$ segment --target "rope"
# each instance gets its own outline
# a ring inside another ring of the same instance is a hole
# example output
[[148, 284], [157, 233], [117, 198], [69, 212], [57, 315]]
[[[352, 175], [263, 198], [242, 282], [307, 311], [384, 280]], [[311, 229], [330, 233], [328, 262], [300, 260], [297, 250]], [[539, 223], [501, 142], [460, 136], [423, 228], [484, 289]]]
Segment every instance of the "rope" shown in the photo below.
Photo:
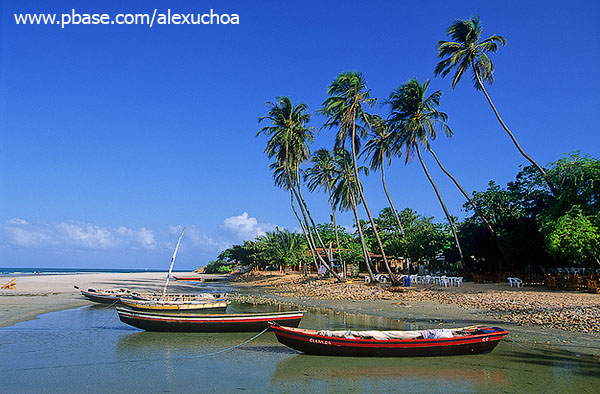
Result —
[[[114, 309], [110, 316], [106, 319], [104, 323], [100, 326], [97, 328], [101, 328], [105, 327], [109, 320], [113, 319], [114, 316], [116, 312], [116, 309]], [[105, 308], [103, 309], [108, 309], [108, 308], [116, 305], [120, 301], [119, 299], [109, 305]]]
[[[144, 362], [148, 362], [162, 360], [162, 358], [152, 358], [150, 359], [138, 359], [119, 361], [97, 362], [74, 364], [68, 364], [51, 366], [47, 366], [24, 368], [0, 370], [0, 373], [10, 372], [27, 371], [61, 368], [107, 365], [113, 365], [133, 363]], [[249, 339], [241, 343], [219, 351], [186, 357], [177, 357], [171, 358], [174, 360], [193, 359], [207, 357], [227, 352], [242, 346], [254, 340], [269, 330], [269, 326], [262, 331]]]

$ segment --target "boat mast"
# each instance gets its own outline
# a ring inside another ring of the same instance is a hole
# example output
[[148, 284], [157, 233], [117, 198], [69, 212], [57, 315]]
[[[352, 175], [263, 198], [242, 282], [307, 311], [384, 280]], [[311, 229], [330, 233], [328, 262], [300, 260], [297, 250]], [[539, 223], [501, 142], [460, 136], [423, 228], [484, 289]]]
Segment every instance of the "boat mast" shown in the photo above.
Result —
[[171, 274], [174, 263], [181, 239], [184, 233], [186, 228], [184, 227], [181, 234], [179, 238], [175, 249], [171, 260], [169, 269], [161, 298], [163, 298], [166, 294], [167, 288]]

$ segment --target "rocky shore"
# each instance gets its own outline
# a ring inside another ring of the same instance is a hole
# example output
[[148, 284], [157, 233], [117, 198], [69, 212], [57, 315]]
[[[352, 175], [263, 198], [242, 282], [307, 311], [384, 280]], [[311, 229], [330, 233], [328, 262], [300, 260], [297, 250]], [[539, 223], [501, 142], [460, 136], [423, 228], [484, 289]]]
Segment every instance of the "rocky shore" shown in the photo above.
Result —
[[511, 288], [507, 284], [483, 284], [465, 283], [460, 287], [421, 286], [406, 288], [400, 288], [383, 285], [368, 285], [360, 281], [354, 281], [350, 283], [340, 283], [331, 279], [321, 279], [292, 274], [293, 275], [259, 275], [255, 277], [239, 278], [238, 283], [250, 283], [254, 286], [263, 286], [265, 291], [269, 296], [261, 296], [237, 294], [233, 297], [239, 301], [258, 303], [275, 303], [280, 296], [288, 299], [361, 300], [391, 300], [406, 304], [418, 302], [453, 305], [466, 309], [476, 309], [496, 320], [513, 322], [519, 325], [540, 326], [574, 332], [589, 333], [600, 336], [600, 295], [583, 293], [550, 291], [543, 288]]

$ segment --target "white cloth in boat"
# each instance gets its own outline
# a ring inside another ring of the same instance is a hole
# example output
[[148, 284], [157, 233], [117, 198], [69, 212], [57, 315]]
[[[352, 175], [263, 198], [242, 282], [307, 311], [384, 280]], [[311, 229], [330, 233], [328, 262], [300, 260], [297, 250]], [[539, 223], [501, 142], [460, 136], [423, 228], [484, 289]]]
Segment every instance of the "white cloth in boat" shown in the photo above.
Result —
[[383, 340], [394, 339], [413, 339], [422, 338], [426, 339], [445, 338], [450, 338], [454, 336], [451, 329], [433, 329], [432, 330], [414, 331], [375, 331], [377, 330], [361, 331], [344, 330], [340, 331], [323, 330], [317, 331], [317, 335], [347, 338], [351, 339], [354, 338]]

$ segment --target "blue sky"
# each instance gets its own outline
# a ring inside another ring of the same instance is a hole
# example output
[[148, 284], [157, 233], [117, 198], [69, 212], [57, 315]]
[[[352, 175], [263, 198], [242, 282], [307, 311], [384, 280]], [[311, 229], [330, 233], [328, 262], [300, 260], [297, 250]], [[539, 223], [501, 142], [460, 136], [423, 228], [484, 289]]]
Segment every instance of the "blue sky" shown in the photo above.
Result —
[[[482, 94], [475, 91], [467, 77], [452, 91], [449, 79], [433, 78], [437, 40], [446, 39], [445, 30], [454, 20], [480, 14], [485, 36], [503, 34], [509, 43], [493, 56], [496, 81], [488, 91], [525, 150], [544, 165], [575, 149], [599, 158], [600, 137], [596, 125], [599, 86], [600, 32], [597, 26], [598, 2], [586, 1], [547, 1], [542, 8], [535, 2], [509, 1], [496, 2], [442, 1], [405, 2], [391, 1], [91, 1], [4, 1], [0, 7], [0, 266], [166, 268], [182, 225], [187, 227], [175, 268], [184, 269], [204, 265], [223, 248], [279, 226], [297, 229], [286, 192], [274, 188], [263, 149], [267, 139], [255, 137], [258, 117], [266, 114], [265, 102], [283, 94], [308, 105], [312, 114], [326, 98], [326, 87], [340, 71], [362, 71], [374, 96], [382, 100], [409, 78], [431, 79], [430, 90], [443, 90], [441, 110], [448, 113], [453, 138], [440, 137], [433, 143], [441, 160], [468, 190], [484, 190], [490, 178], [502, 185], [513, 179], [523, 161], [496, 120]], [[240, 14], [240, 25], [154, 26], [16, 26], [13, 13], [65, 13], [74, 8], [79, 13], [132, 13], [153, 12], [206, 13], [212, 8], [217, 13]], [[443, 213], [417, 161], [406, 166], [398, 159], [387, 172], [388, 187], [398, 209], [408, 207], [441, 220]], [[463, 217], [461, 196], [427, 157], [427, 162], [453, 214]], [[377, 173], [364, 180], [369, 205], [374, 212], [387, 206]], [[330, 219], [325, 195], [307, 195], [313, 214], [321, 223]], [[311, 148], [332, 147], [333, 132], [322, 130]], [[338, 222], [349, 227], [353, 218], [343, 213]], [[319, 128], [325, 120], [314, 116], [312, 125]], [[378, 105], [373, 110], [385, 116], [386, 109]]]

